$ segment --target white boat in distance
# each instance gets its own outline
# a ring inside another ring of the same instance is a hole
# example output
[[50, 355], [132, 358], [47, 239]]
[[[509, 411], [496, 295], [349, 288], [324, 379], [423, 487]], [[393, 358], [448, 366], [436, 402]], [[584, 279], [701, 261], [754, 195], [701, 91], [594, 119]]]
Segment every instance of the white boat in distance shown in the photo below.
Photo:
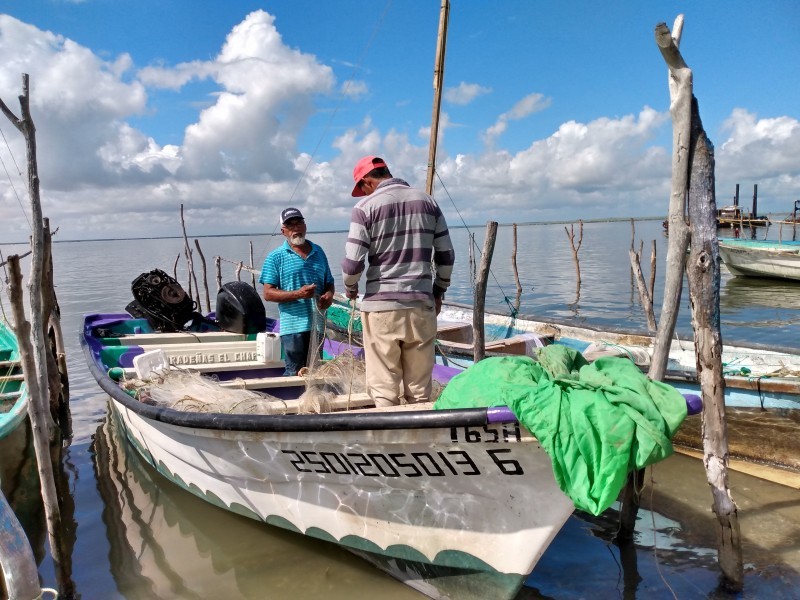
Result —
[[800, 242], [785, 242], [743, 239], [719, 240], [719, 249], [722, 260], [730, 272], [736, 276], [761, 277], [784, 279], [800, 281]]

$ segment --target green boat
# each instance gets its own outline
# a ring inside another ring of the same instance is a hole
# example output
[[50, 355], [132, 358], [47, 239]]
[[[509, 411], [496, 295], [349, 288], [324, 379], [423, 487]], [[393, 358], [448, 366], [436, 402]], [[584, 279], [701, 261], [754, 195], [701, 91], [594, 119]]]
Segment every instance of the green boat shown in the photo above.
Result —
[[16, 337], [8, 324], [0, 320], [0, 439], [4, 438], [15, 430], [24, 420], [27, 416], [27, 407], [28, 393], [21, 369], [19, 349]]

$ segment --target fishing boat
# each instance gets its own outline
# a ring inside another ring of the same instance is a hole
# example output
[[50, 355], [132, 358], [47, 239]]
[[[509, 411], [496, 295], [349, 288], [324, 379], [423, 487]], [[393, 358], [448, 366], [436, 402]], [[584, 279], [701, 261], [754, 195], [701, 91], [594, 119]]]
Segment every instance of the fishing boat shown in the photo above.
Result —
[[[253, 519], [341, 545], [423, 593], [436, 598], [512, 598], [574, 508], [572, 502], [555, 483], [549, 457], [507, 409], [493, 407], [433, 412], [431, 406], [405, 405], [393, 410], [370, 408], [366, 395], [332, 394], [327, 405], [344, 409], [325, 414], [298, 414], [306, 382], [303, 377], [280, 377], [284, 365], [275, 356], [259, 357], [258, 336], [212, 330], [165, 333], [153, 331], [146, 320], [122, 314], [98, 314], [86, 316], [82, 340], [90, 371], [108, 395], [127, 437], [138, 452], [166, 478], [211, 503]], [[158, 403], [152, 395], [126, 389], [146, 363], [151, 365], [154, 350], [183, 373], [202, 373], [219, 381], [219, 386], [255, 396], [254, 390], [268, 390], [271, 400], [237, 397], [237, 411], [216, 404], [203, 412]]]
[[21, 369], [19, 349], [16, 336], [7, 324], [0, 320], [0, 440], [13, 432], [27, 418], [28, 394], [27, 389]]
[[[726, 417], [729, 431], [729, 449], [732, 457], [800, 472], [800, 440], [796, 434], [800, 425], [800, 352], [789, 348], [779, 349], [756, 344], [744, 345], [725, 344], [723, 349], [722, 361], [724, 368]], [[487, 355], [510, 354], [536, 356], [539, 349], [554, 344], [567, 346], [580, 351], [589, 362], [603, 356], [627, 356], [646, 372], [652, 361], [654, 338], [646, 333], [575, 325], [568, 322], [517, 314], [512, 316], [493, 310], [485, 310], [483, 316]], [[437, 348], [439, 362], [464, 369], [471, 365], [474, 351], [472, 326], [473, 308], [465, 304], [444, 302], [438, 321]], [[691, 339], [676, 339], [671, 343], [665, 381], [685, 394], [699, 394], [694, 344]], [[329, 328], [342, 340], [359, 341], [361, 326], [358, 310], [344, 297], [337, 297], [328, 312]], [[675, 443], [691, 450], [702, 450], [701, 416], [688, 416], [673, 439]]]
[[785, 242], [745, 239], [719, 240], [719, 249], [722, 260], [732, 274], [738, 276], [774, 278], [800, 281], [800, 242]]
[[[173, 311], [162, 320], [145, 293], [123, 313], [85, 315], [81, 340], [90, 372], [111, 399], [111, 407], [132, 447], [167, 479], [216, 506], [273, 525], [338, 544], [432, 598], [513, 598], [575, 506], [543, 442], [507, 406], [497, 402], [497, 385], [488, 386], [489, 403], [479, 404], [479, 392], [456, 393], [457, 407], [438, 406], [431, 402], [377, 408], [367, 393], [359, 348], [334, 340], [322, 340], [327, 359], [304, 376], [284, 377], [277, 321], [267, 318], [257, 292], [245, 284], [236, 281], [221, 288], [214, 315], [196, 316], [183, 328], [174, 327]], [[602, 477], [574, 477], [582, 486], [588, 478], [599, 483], [607, 497], [599, 512], [612, 504], [624, 482], [632, 452], [625, 444], [640, 444], [641, 427], [622, 443], [619, 422], [613, 418], [614, 443], [623, 459], [607, 484]], [[686, 402], [674, 389], [667, 391], [674, 409], [663, 434], [671, 434], [686, 414]], [[453, 376], [468, 374], [459, 368], [435, 365], [432, 374], [437, 386], [454, 385]], [[180, 295], [162, 293], [168, 278], [160, 271], [157, 278], [140, 277], [134, 282], [160, 280], [148, 297], [169, 300]], [[645, 460], [664, 459], [662, 442]], [[633, 394], [635, 402], [650, 395], [650, 391]], [[584, 438], [602, 437], [596, 429]], [[537, 386], [522, 382], [527, 393]]]

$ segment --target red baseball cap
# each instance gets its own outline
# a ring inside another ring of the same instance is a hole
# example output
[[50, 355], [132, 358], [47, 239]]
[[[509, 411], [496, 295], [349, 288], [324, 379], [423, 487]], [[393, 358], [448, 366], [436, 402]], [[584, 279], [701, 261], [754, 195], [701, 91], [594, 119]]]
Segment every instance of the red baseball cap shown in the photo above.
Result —
[[376, 168], [387, 166], [382, 158], [379, 158], [375, 156], [365, 156], [358, 161], [353, 171], [353, 176], [355, 183], [355, 185], [351, 195], [354, 197], [360, 197], [365, 195], [358, 184], [369, 172]]

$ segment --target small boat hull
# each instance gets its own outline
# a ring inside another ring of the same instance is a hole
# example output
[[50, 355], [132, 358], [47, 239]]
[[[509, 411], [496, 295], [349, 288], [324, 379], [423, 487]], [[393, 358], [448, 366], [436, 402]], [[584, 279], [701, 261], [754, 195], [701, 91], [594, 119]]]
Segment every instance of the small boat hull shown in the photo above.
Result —
[[719, 246], [720, 254], [725, 265], [732, 274], [738, 276], [775, 278], [800, 281], [800, 244], [792, 242], [783, 243], [741, 239], [739, 240], [720, 241]]
[[0, 439], [10, 435], [27, 418], [28, 391], [24, 381], [20, 364], [20, 358], [17, 340], [12, 330], [4, 323], [0, 321]]

